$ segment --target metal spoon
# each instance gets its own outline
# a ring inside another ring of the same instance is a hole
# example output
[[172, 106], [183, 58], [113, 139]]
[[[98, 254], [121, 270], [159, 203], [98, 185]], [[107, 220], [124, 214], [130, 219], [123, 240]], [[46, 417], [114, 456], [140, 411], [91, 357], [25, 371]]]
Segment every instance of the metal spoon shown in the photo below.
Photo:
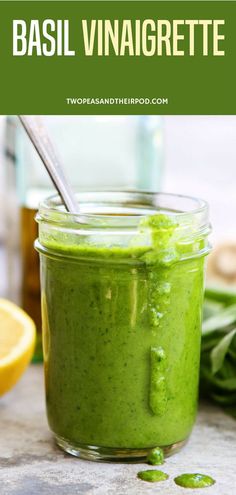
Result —
[[46, 129], [38, 116], [30, 116], [20, 115], [18, 116], [30, 139], [42, 161], [65, 206], [67, 211], [74, 214], [79, 213], [79, 207], [74, 193], [65, 176], [62, 166], [49, 137]]

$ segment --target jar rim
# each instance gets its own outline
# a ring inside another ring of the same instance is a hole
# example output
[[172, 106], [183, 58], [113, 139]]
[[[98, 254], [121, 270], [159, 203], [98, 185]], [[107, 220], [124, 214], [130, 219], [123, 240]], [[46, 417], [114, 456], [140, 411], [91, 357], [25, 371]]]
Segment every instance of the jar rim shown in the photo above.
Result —
[[208, 204], [205, 200], [192, 196], [180, 194], [156, 192], [141, 190], [126, 190], [122, 191], [114, 189], [100, 190], [81, 191], [76, 194], [80, 206], [80, 210], [78, 214], [67, 212], [59, 195], [55, 194], [42, 201], [39, 206], [39, 211], [35, 217], [38, 222], [45, 220], [50, 223], [59, 224], [73, 224], [78, 226], [81, 224], [94, 225], [94, 223], [102, 225], [109, 224], [133, 226], [138, 224], [142, 218], [159, 213], [169, 214], [173, 218], [182, 222], [194, 216], [195, 218], [199, 217], [200, 224], [204, 225], [207, 221], [208, 217]]
[[[81, 192], [77, 195], [80, 206], [80, 214], [66, 212], [58, 195], [50, 197], [40, 205], [36, 218], [39, 225], [39, 241], [36, 241], [36, 249], [42, 253], [52, 256], [65, 256], [65, 247], [67, 247], [67, 256], [78, 259], [80, 246], [86, 246], [86, 252], [90, 249], [89, 257], [96, 257], [98, 247], [101, 255], [105, 246], [109, 251], [109, 259], [117, 258], [128, 256], [129, 262], [133, 257], [137, 262], [135, 252], [126, 252], [131, 246], [135, 250], [150, 249], [153, 244], [153, 234], [159, 230], [161, 236], [168, 232], [169, 226], [174, 228], [170, 243], [182, 244], [183, 255], [182, 259], [197, 256], [204, 256], [209, 252], [210, 246], [207, 240], [208, 235], [211, 231], [208, 216], [208, 206], [205, 201], [187, 196], [164, 193], [154, 193], [143, 191], [111, 191]], [[176, 202], [180, 205], [186, 205], [185, 211], [175, 208]], [[162, 215], [165, 217], [169, 215], [170, 223], [166, 218], [155, 218]], [[165, 253], [165, 249], [159, 246], [161, 252]]]

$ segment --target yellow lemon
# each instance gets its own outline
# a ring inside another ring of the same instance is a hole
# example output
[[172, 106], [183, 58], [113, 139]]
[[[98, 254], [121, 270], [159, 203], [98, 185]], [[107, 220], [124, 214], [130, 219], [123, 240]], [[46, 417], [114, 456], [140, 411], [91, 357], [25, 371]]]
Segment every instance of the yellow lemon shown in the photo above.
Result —
[[36, 329], [33, 320], [20, 308], [11, 302], [4, 299], [0, 299], [0, 396], [11, 389], [21, 376], [31, 359], [34, 351], [36, 336]]

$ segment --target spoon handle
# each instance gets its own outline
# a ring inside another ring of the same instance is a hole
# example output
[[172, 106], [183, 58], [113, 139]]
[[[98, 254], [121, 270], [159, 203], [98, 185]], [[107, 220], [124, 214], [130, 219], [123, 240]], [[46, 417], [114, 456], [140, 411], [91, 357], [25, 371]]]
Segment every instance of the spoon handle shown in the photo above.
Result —
[[57, 190], [67, 210], [71, 213], [79, 213], [79, 208], [74, 193], [65, 176], [61, 164], [46, 130], [42, 122], [38, 116], [30, 116], [20, 115], [18, 116], [30, 139], [46, 168], [49, 174], [51, 179]]

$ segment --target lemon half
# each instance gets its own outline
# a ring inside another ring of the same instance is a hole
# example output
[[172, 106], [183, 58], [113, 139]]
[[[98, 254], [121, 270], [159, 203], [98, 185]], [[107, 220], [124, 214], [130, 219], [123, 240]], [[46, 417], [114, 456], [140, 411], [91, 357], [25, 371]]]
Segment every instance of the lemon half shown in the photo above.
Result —
[[34, 350], [36, 338], [36, 328], [32, 319], [21, 309], [13, 303], [4, 299], [0, 299], [0, 396], [11, 389], [19, 379], [29, 363], [32, 357]]

